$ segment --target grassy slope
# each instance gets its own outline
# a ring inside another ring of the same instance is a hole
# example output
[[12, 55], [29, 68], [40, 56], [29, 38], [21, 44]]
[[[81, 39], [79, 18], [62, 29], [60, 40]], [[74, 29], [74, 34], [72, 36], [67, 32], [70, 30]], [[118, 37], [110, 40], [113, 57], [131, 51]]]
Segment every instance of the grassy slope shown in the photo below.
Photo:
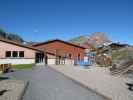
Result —
[[15, 65], [10, 66], [14, 69], [32, 69], [32, 64], [19, 64]]
[[115, 60], [125, 60], [130, 59], [131, 55], [132, 56], [129, 52], [128, 50], [124, 49], [122, 50], [117, 50], [112, 52], [112, 58]]

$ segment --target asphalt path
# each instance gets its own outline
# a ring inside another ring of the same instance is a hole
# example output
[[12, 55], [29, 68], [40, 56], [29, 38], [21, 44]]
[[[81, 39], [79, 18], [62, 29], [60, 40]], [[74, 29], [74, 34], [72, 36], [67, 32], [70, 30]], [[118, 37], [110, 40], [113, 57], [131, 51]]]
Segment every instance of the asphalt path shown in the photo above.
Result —
[[27, 80], [29, 81], [29, 85], [24, 95], [23, 100], [106, 100], [103, 97], [95, 93], [90, 90], [89, 90], [74, 82], [68, 78], [57, 72], [50, 68], [43, 66], [37, 66], [32, 70], [24, 70], [12, 72], [6, 75], [17, 79]]

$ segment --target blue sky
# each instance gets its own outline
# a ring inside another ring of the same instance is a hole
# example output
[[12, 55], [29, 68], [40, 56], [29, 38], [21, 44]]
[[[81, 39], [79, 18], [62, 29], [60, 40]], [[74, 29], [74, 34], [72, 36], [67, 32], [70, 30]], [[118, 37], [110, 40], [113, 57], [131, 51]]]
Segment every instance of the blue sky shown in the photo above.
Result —
[[108, 33], [109, 38], [114, 41], [124, 42], [126, 43], [133, 44], [133, 28], [132, 30], [133, 24], [133, 6], [132, 8], [133, 3], [132, 0], [0, 0], [0, 27], [6, 30], [6, 31], [16, 33], [23, 37], [25, 40], [30, 41], [44, 41], [49, 39], [60, 38], [58, 39], [68, 40], [77, 36], [90, 34], [96, 32], [104, 32]]

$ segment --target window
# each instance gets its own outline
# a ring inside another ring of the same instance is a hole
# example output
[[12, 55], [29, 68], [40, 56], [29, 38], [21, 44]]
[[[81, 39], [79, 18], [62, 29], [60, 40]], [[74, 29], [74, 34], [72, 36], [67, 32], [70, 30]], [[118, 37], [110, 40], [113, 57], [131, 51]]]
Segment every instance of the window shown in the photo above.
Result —
[[24, 51], [6, 51], [6, 52], [5, 56], [8, 57], [17, 58], [15, 57], [20, 57], [20, 58], [24, 57]]
[[80, 60], [80, 54], [78, 54], [78, 60]]
[[17, 51], [13, 51], [12, 53], [12, 57], [18, 57], [18, 52]]
[[24, 57], [24, 51], [19, 51], [19, 57]]
[[70, 58], [70, 60], [72, 56], [70, 52], [68, 55], [68, 58]]
[[66, 58], [71, 59], [72, 57], [71, 53], [69, 53], [65, 55]]
[[6, 57], [11, 57], [11, 51], [6, 51]]

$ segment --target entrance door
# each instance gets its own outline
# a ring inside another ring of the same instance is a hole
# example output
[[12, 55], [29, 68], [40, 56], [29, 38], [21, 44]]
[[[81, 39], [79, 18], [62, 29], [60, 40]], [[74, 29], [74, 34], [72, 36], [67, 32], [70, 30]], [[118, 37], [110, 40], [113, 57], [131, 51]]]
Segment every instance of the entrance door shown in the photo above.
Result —
[[35, 62], [35, 63], [39, 63], [43, 62], [44, 56], [44, 54], [42, 53], [36, 53]]

